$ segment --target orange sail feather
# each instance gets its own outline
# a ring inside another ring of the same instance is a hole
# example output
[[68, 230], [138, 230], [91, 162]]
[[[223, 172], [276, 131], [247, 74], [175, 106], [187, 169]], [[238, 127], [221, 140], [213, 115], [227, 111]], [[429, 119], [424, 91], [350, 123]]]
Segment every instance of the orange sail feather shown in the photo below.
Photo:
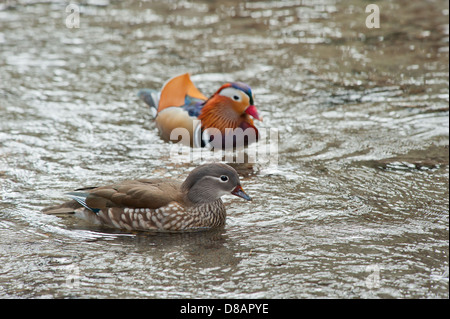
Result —
[[161, 93], [160, 101], [158, 107], [158, 112], [160, 112], [167, 107], [180, 106], [184, 105], [186, 96], [187, 95], [191, 97], [203, 100], [207, 99], [195, 86], [191, 80], [189, 74], [185, 72], [185, 74], [175, 77], [169, 80], [164, 86]]

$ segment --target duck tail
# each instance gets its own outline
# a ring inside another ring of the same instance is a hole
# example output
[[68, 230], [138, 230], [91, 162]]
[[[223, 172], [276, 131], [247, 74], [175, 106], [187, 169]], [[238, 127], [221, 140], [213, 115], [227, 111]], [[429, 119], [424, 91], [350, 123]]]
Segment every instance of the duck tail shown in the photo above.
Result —
[[149, 106], [151, 111], [154, 118], [156, 117], [159, 103], [160, 93], [159, 91], [151, 89], [142, 89], [137, 93], [138, 97], [142, 100]]

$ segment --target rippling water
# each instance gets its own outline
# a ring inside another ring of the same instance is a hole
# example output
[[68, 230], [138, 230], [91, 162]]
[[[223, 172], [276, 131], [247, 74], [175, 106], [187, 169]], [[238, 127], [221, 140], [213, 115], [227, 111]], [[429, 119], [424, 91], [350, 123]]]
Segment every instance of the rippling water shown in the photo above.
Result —
[[[449, 198], [449, 160], [448, 2], [377, 1], [381, 14], [381, 28], [368, 30], [365, 25], [367, 1], [313, 1], [103, 1], [80, 1], [79, 28], [66, 28], [68, 1], [10, 1], [0, 3], [0, 298], [40, 298], [171, 297], [210, 298], [448, 298]], [[169, 77], [189, 71], [195, 83], [208, 96], [227, 80], [248, 82], [256, 93], [256, 103], [265, 120], [259, 127], [279, 129], [278, 165], [257, 165], [243, 176], [242, 185], [255, 200], [249, 204], [227, 196], [228, 220], [224, 230], [190, 234], [129, 234], [91, 226], [72, 217], [62, 218], [41, 214], [40, 209], [65, 199], [62, 193], [82, 186], [99, 185], [123, 179], [153, 176], [184, 176], [196, 163], [174, 163], [167, 158], [171, 145], [160, 140], [148, 110], [135, 96], [139, 88], [159, 88]]]

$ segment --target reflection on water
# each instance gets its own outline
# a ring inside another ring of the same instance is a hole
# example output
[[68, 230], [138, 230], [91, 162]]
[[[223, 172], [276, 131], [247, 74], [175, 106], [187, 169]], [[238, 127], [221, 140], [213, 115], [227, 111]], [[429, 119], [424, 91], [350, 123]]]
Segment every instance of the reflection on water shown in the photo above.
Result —
[[[448, 298], [448, 135], [448, 2], [380, 2], [381, 26], [378, 30], [365, 28], [365, 1], [296, 1], [217, 2], [197, 1], [85, 1], [80, 6], [80, 28], [66, 28], [66, 1], [33, 2], [9, 1], [0, 8], [0, 297], [49, 298], [109, 297], [192, 298], [303, 298], [326, 297], [351, 298]], [[278, 165], [256, 165], [243, 176], [242, 184], [255, 201], [245, 205], [230, 197], [224, 198], [228, 207], [227, 225], [224, 230], [182, 234], [125, 233], [87, 225], [76, 219], [43, 215], [39, 210], [63, 199], [63, 193], [79, 187], [104, 184], [123, 179], [153, 176], [183, 177], [195, 164], [167, 161], [171, 146], [159, 139], [149, 112], [135, 95], [141, 87], [160, 88], [169, 77], [189, 71], [200, 90], [210, 95], [227, 80], [250, 83], [256, 95], [256, 103], [265, 120], [259, 126], [279, 129]]]

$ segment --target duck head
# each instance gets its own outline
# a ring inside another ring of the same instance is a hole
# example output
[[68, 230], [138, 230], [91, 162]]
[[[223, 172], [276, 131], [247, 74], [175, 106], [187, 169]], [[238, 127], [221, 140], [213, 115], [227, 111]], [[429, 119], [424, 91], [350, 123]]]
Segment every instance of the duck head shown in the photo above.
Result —
[[199, 118], [202, 122], [203, 128], [215, 127], [222, 131], [226, 128], [235, 128], [240, 127], [242, 122], [246, 122], [251, 126], [253, 126], [253, 119], [262, 121], [262, 117], [260, 116], [254, 103], [254, 96], [251, 89], [247, 84], [239, 82], [225, 83], [221, 88], [208, 99], [205, 103]]
[[246, 194], [241, 185], [238, 174], [234, 168], [226, 164], [218, 163], [211, 163], [202, 165], [194, 169], [188, 176], [180, 188], [187, 194], [188, 199], [193, 203], [206, 203], [215, 201], [224, 195], [231, 194], [242, 198], [249, 201], [251, 200], [250, 196]]

